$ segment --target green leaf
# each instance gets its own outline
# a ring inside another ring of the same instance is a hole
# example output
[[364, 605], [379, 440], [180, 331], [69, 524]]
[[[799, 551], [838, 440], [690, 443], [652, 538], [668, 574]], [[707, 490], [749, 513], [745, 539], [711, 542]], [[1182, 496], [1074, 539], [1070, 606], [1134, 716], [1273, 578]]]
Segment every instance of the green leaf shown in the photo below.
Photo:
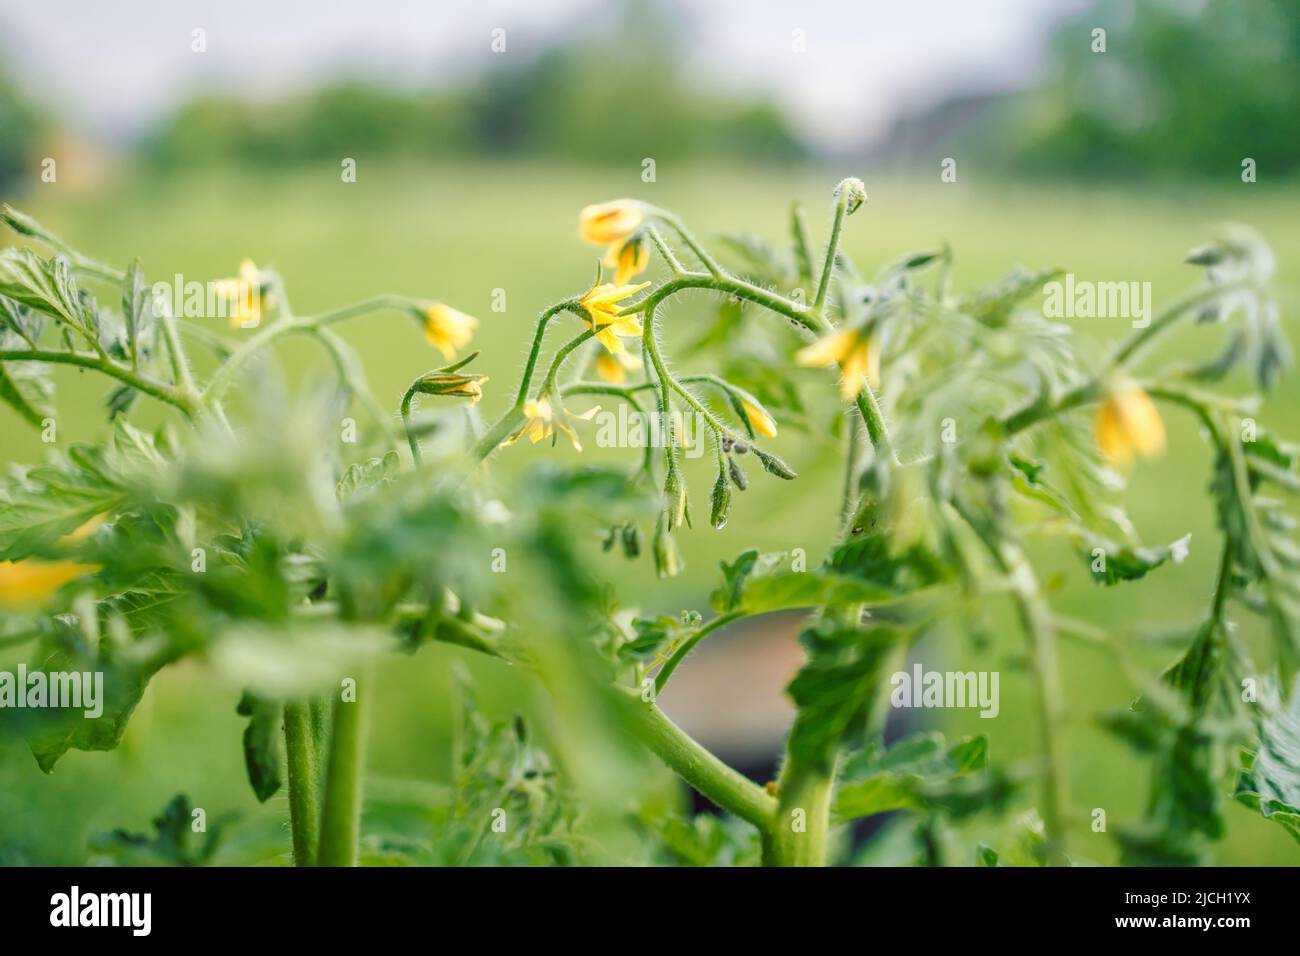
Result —
[[337, 483], [337, 493], [341, 499], [347, 498], [359, 492], [390, 483], [396, 475], [400, 473], [400, 459], [396, 452], [390, 450], [382, 457], [371, 458], [366, 461], [349, 466]]
[[1064, 270], [1057, 268], [1034, 271], [1018, 268], [997, 284], [966, 298], [961, 304], [962, 310], [981, 323], [994, 327], [1005, 326], [1013, 310], [1031, 295], [1040, 291], [1045, 283], [1063, 274]]
[[724, 582], [711, 596], [711, 606], [719, 613], [738, 611], [748, 615], [780, 610], [834, 604], [876, 602], [893, 595], [890, 590], [848, 575], [838, 574], [831, 571], [792, 571], [783, 569], [789, 557], [785, 552], [760, 553], [755, 549], [748, 549], [730, 564], [721, 562]]
[[248, 779], [259, 802], [265, 802], [279, 790], [282, 784], [282, 765], [284, 761], [283, 740], [283, 722], [284, 706], [282, 702], [260, 697], [245, 691], [237, 707], [238, 714], [250, 718], [243, 735], [243, 745]]
[[[46, 362], [18, 362], [0, 363], [0, 401], [11, 406], [25, 420], [34, 427], [42, 428], [44, 420], [53, 416], [54, 412], [52, 401], [54, 385]], [[0, 348], [7, 347], [8, 334], [4, 333], [0, 335]]]
[[127, 339], [128, 354], [138, 362], [140, 339], [146, 329], [146, 324], [152, 313], [151, 303], [146, 288], [145, 280], [139, 260], [135, 259], [128, 268], [123, 285], [122, 307]]
[[1258, 746], [1254, 750], [1243, 754], [1242, 767], [1233, 796], [1240, 802], [1257, 811], [1265, 818], [1277, 823], [1300, 843], [1300, 690], [1292, 690], [1289, 705], [1283, 706], [1274, 688], [1269, 688], [1261, 696], [1261, 709], [1265, 715], [1260, 722]]
[[987, 740], [984, 736], [968, 737], [949, 747], [940, 733], [921, 732], [900, 740], [886, 750], [877, 742], [847, 760], [841, 777], [842, 783], [835, 797], [833, 811], [840, 820], [848, 820], [896, 809], [940, 809], [942, 805], [952, 803], [951, 779], [958, 776], [984, 770], [987, 763]]
[[7, 248], [0, 251], [0, 294], [31, 308], [51, 316], [79, 331], [86, 331], [85, 319], [76, 286], [67, 259], [60, 256], [44, 258], [27, 248]]
[[[1090, 572], [1095, 581], [1111, 586], [1123, 581], [1139, 580], [1152, 570], [1162, 565], [1172, 558], [1175, 564], [1180, 563], [1186, 556], [1191, 535], [1189, 534], [1165, 546], [1147, 548], [1095, 539], [1089, 542], [1091, 547], [1085, 557], [1089, 562]], [[1097, 555], [1096, 550], [1101, 550], [1103, 554]]]
[[150, 678], [166, 662], [166, 656], [152, 646], [118, 640], [106, 635], [95, 649], [76, 628], [64, 621], [51, 636], [43, 640], [35, 664], [28, 671], [49, 674], [102, 674], [101, 715], [89, 718], [84, 709], [54, 708], [9, 712], [16, 715], [33, 755], [44, 772], [52, 772], [57, 761], [70, 749], [100, 751], [116, 749]]
[[47, 464], [15, 472], [0, 484], [0, 559], [20, 559], [34, 554], [97, 515], [116, 510], [131, 498], [133, 486], [141, 475], [156, 474], [164, 460], [149, 437], [119, 419], [112, 440], [104, 447], [73, 445], [65, 452], [53, 452]]
[[227, 820], [206, 821], [206, 834], [198, 845], [194, 845], [194, 811], [186, 794], [175, 796], [152, 822], [156, 834], [150, 836], [119, 829], [91, 836], [90, 850], [108, 857], [118, 864], [129, 866], [201, 866], [211, 863], [224, 837]]
[[858, 629], [843, 627], [824, 619], [805, 631], [801, 638], [810, 656], [787, 689], [798, 710], [788, 743], [791, 758], [812, 766], [829, 763], [841, 741], [860, 733], [885, 684], [883, 671], [894, 658], [896, 649], [903, 639], [899, 632], [885, 627]]

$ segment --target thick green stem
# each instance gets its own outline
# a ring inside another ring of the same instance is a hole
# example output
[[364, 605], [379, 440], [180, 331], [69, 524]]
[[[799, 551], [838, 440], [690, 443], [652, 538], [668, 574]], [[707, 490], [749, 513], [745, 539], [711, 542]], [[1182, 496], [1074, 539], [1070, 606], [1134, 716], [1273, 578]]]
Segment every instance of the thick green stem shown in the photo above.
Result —
[[765, 833], [771, 829], [777, 802], [760, 787], [724, 763], [678, 727], [654, 703], [642, 701], [634, 690], [624, 689], [628, 699], [629, 726], [635, 736], [686, 782], [720, 807], [751, 823]]
[[834, 765], [805, 763], [787, 758], [778, 781], [779, 796], [774, 825], [764, 836], [762, 861], [765, 866], [822, 866], [826, 865], [831, 800], [834, 782]]
[[319, 834], [318, 805], [318, 783], [315, 756], [315, 744], [309, 703], [290, 702], [285, 705], [284, 727], [287, 757], [290, 821], [295, 866], [309, 866], [314, 865]]
[[335, 702], [325, 786], [318, 858], [319, 866], [357, 866], [362, 796], [362, 775], [364, 763], [367, 699], [369, 683], [367, 674], [357, 674], [354, 699], [348, 700], [341, 698]]

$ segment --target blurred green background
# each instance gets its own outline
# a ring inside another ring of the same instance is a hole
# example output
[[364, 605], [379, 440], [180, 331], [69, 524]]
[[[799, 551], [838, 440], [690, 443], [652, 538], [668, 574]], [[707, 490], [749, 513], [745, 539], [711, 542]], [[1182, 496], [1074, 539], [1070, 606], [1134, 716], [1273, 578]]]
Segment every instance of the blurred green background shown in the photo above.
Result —
[[[1278, 178], [1300, 147], [1272, 135], [1294, 125], [1296, 82], [1266, 101], [1262, 92], [1197, 80], [1201, 107], [1185, 112], [1173, 94], [1150, 94], [1157, 133], [1138, 123], [1129, 139], [1066, 131], [1087, 122], [1064, 83], [1088, 68], [1061, 54], [1043, 81], [997, 106], [999, 145], [978, 129], [956, 127], [917, 156], [889, 152], [888, 145], [832, 157], [805, 141], [767, 98], [728, 93], [718, 123], [683, 107], [690, 78], [646, 93], [639, 49], [672, 49], [671, 32], [638, 49], [633, 19], [620, 22], [628, 70], [582, 72], [560, 45], [509, 77], [481, 75], [435, 92], [446, 108], [420, 115], [436, 97], [392, 93], [393, 114], [376, 112], [379, 86], [344, 84], [274, 106], [241, 107], [223, 92], [185, 105], [122, 149], [99, 148], [86, 138], [63, 154], [64, 184], [42, 184], [32, 173], [58, 121], [41, 126], [0, 86], [0, 144], [31, 136], [26, 156], [0, 148], [5, 196], [85, 251], [119, 265], [139, 255], [151, 280], [230, 276], [245, 255], [282, 272], [297, 312], [308, 313], [387, 291], [440, 299], [481, 318], [479, 371], [490, 375], [482, 408], [491, 417], [511, 393], [537, 312], [589, 283], [596, 251], [576, 237], [577, 210], [591, 202], [632, 195], [678, 211], [706, 242], [727, 230], [784, 238], [790, 200], [805, 203], [818, 242], [825, 237], [832, 185], [845, 175], [862, 175], [872, 198], [847, 231], [845, 247], [865, 273], [908, 252], [951, 242], [960, 291], [999, 278], [1016, 265], [1065, 267], [1081, 278], [1150, 280], [1157, 308], [1199, 278], [1181, 257], [1225, 220], [1249, 223], [1271, 243], [1278, 258], [1279, 293], [1288, 327], [1300, 303], [1300, 183]], [[215, 816], [234, 811], [277, 828], [287, 814], [282, 794], [259, 809], [244, 779], [236, 687], [219, 685], [200, 665], [187, 662], [156, 677], [118, 752], [69, 754], [47, 778], [18, 741], [0, 740], [0, 863], [84, 863], [87, 834], [122, 826], [138, 830], [178, 790]], [[1189, 419], [1171, 412], [1169, 452], [1132, 475], [1129, 510], [1146, 542], [1166, 542], [1192, 532], [1191, 557], [1137, 585], [1099, 590], [1073, 555], [1045, 547], [1040, 554], [1061, 613], [1126, 628], [1145, 621], [1196, 622], [1211, 589], [1218, 545], [1208, 496], [1209, 454]], [[757, 480], [721, 533], [698, 528], [680, 539], [690, 573], [668, 582], [655, 582], [646, 562], [610, 570], [624, 580], [624, 598], [647, 611], [706, 610], [717, 562], [751, 546], [821, 555], [835, 530], [825, 502], [836, 499], [840, 478], [830, 437], [786, 428], [772, 446], [802, 475], [794, 485]], [[376, 776], [448, 780], [449, 660], [465, 656], [495, 714], [537, 706], [536, 691], [502, 669], [438, 645], [384, 664], [369, 763]], [[1091, 722], [1098, 710], [1130, 703], [1133, 691], [1109, 659], [1068, 642], [1062, 650], [1070, 720], [1071, 800], [1076, 812], [1104, 806], [1112, 825], [1141, 814], [1147, 770]], [[1021, 639], [1010, 626], [982, 657], [958, 645], [919, 649], [927, 667], [1002, 668], [1002, 709], [997, 720], [936, 720], [953, 732], [989, 733], [996, 762], [1035, 753], [1038, 738], [1026, 679], [1005, 666]], [[410, 378], [442, 362], [406, 316], [383, 312], [338, 328], [359, 349], [379, 400], [393, 409]], [[1207, 38], [1227, 5], [1211, 3], [1196, 17], [1171, 4], [1125, 19], [1109, 40], [1130, 56], [1186, 56], [1157, 42], [1176, 28]], [[1300, 849], [1282, 829], [1233, 804], [1217, 859], [1226, 864], [1297, 865]], [[103, 434], [105, 382], [68, 370], [58, 372], [61, 445]], [[1254, 67], [1267, 72], [1270, 56], [1294, 66], [1300, 33], [1293, 3], [1267, 4], [1276, 21]], [[38, 437], [7, 409], [0, 409], [0, 463], [37, 461], [44, 451]], [[1300, 385], [1288, 378], [1268, 400], [1260, 419], [1296, 440]], [[1259, 183], [1241, 183], [1237, 144], [1253, 127], [1270, 136]], [[289, 342], [280, 355], [297, 381], [329, 373], [327, 362], [309, 343]], [[1109, 838], [1078, 827], [1072, 850], [1083, 859], [1111, 863], [1117, 854]], [[698, 299], [666, 313], [668, 341], [683, 341], [708, 306]], [[1214, 330], [1196, 330], [1179, 340], [1176, 354], [1209, 355], [1218, 340]], [[494, 467], [514, 470], [527, 459], [572, 453], [542, 446], [510, 449]], [[1078, 334], [1108, 341], [1126, 331], [1121, 321], [1078, 320]], [[1199, 148], [1176, 160], [1177, 145], [1206, 137], [1233, 145], [1211, 162]], [[779, 690], [739, 685], [717, 688], [717, 699], [766, 694], [779, 712]], [[939, 182], [938, 158], [961, 156], [958, 183]], [[340, 181], [339, 154], [358, 158], [356, 183]], [[743, 639], [722, 637], [717, 654], [744, 654]], [[482, 134], [447, 148], [444, 135], [470, 128]], [[657, 158], [656, 182], [641, 180], [641, 157]], [[1152, 669], [1175, 656], [1167, 649], [1143, 652]], [[1048, 136], [1040, 108], [1027, 106], [1047, 102], [1057, 111]], [[490, 310], [497, 288], [507, 290], [506, 312]], [[1217, 110], [1215, 96], [1233, 97], [1241, 109]], [[604, 93], [576, 101], [568, 91], [594, 87]], [[1106, 4], [1080, 17], [1110, 15], [1124, 4]], [[429, 149], [393, 129], [423, 131]], [[701, 469], [692, 486], [698, 499], [710, 479]], [[559, 136], [549, 117], [564, 115], [570, 123]], [[1240, 49], [1221, 68], [1242, 69]]]

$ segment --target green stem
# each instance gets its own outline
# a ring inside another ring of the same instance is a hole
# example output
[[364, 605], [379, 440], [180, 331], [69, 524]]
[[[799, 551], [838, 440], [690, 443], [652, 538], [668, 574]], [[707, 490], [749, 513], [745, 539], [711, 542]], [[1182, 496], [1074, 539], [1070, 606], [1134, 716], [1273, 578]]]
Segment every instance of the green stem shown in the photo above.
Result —
[[740, 612], [732, 612], [716, 617], [696, 630], [694, 634], [678, 647], [660, 669], [655, 678], [656, 696], [662, 693], [673, 673], [701, 641], [711, 633], [727, 625], [741, 616]]
[[516, 395], [514, 408], [521, 409], [528, 397], [532, 379], [539, 357], [547, 327], [551, 320], [562, 311], [575, 311], [579, 305], [578, 299], [572, 298], [561, 301], [550, 307], [540, 316]]
[[351, 701], [340, 699], [335, 702], [325, 786], [318, 858], [319, 865], [341, 867], [357, 865], [362, 793], [362, 774], [364, 761], [367, 697], [369, 686], [368, 674], [357, 674], [355, 699]]
[[422, 455], [418, 441], [411, 429], [410, 412], [412, 402], [416, 392], [416, 388], [422, 377], [418, 377], [407, 390], [404, 394], [400, 406], [400, 412], [406, 439], [412, 455], [413, 462], [418, 468], [422, 463]]
[[86, 352], [19, 349], [21, 350], [0, 350], [0, 362], [15, 361], [34, 361], [70, 365], [97, 370], [165, 403], [172, 405], [193, 419], [198, 411], [197, 402], [178, 389], [127, 368], [105, 360], [98, 354]]
[[779, 798], [771, 831], [764, 834], [762, 845], [762, 861], [765, 866], [822, 866], [826, 864], [831, 801], [834, 779], [834, 767], [804, 762], [787, 758], [778, 781]]
[[549, 395], [554, 391], [557, 377], [563, 364], [573, 352], [596, 335], [595, 329], [587, 329], [576, 336], [559, 349], [554, 357], [545, 377], [540, 393], [542, 395]]
[[310, 866], [314, 864], [318, 837], [318, 823], [317, 773], [315, 762], [315, 748], [309, 704], [302, 702], [290, 702], [285, 705], [284, 725], [287, 759], [290, 820], [295, 866]]
[[1055, 865], [1068, 865], [1063, 807], [1068, 787], [1063, 746], [1064, 698], [1055, 641], [1055, 625], [1050, 609], [1045, 602], [1029, 561], [1018, 545], [999, 535], [996, 530], [956, 499], [952, 505], [976, 533], [1000, 571], [1012, 582], [1011, 593], [1022, 628], [1029, 639], [1040, 714], [1040, 728], [1046, 768], [1043, 784], [1042, 808], [1049, 857]]
[[284, 317], [263, 328], [239, 345], [221, 365], [216, 369], [203, 392], [203, 402], [208, 403], [220, 401], [233, 383], [238, 372], [262, 349], [289, 333], [302, 330], [302, 320]]
[[706, 268], [713, 277], [720, 279], [724, 277], [724, 272], [712, 255], [708, 253], [689, 231], [679, 217], [674, 214], [662, 209], [654, 209], [654, 215], [673, 229], [681, 238]]
[[1002, 424], [1008, 434], [1015, 434], [1044, 420], [1098, 400], [1104, 392], [1104, 382], [1111, 375], [1130, 366], [1151, 343], [1185, 313], [1219, 297], [1228, 292], [1239, 290], [1253, 284], [1248, 280], [1240, 280], [1202, 288], [1186, 295], [1169, 306], [1158, 315], [1144, 328], [1136, 330], [1115, 351], [1099, 372], [1053, 401], [1042, 402], [1036, 401], [1002, 419]]
[[673, 723], [655, 704], [642, 701], [636, 691], [622, 687], [628, 702], [627, 710], [630, 728], [636, 737], [691, 786], [717, 805], [754, 825], [765, 833], [771, 829], [777, 802], [761, 788], [716, 757]]
[[843, 189], [837, 199], [831, 233], [813, 307], [814, 312], [821, 315], [832, 278], [843, 226], [847, 213], [847, 205], [849, 198], [849, 189]]
[[675, 275], [684, 275], [687, 271], [672, 251], [656, 228], [652, 225], [647, 228], [647, 232], [653, 244], [661, 256]]

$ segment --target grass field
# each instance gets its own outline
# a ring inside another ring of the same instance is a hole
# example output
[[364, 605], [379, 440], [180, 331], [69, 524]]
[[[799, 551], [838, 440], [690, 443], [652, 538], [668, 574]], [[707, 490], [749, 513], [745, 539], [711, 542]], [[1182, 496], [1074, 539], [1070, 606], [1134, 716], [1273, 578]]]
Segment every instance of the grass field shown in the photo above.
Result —
[[[342, 184], [335, 166], [284, 174], [233, 172], [162, 181], [126, 176], [87, 194], [46, 186], [14, 200], [78, 247], [119, 265], [138, 254], [151, 280], [232, 275], [244, 255], [284, 274], [297, 312], [307, 313], [387, 291], [437, 298], [480, 317], [480, 371], [492, 375], [482, 407], [489, 416], [505, 405], [538, 311], [589, 284], [596, 251], [576, 238], [577, 209], [587, 203], [629, 194], [680, 211], [702, 238], [727, 229], [784, 237], [790, 199], [804, 201], [815, 232], [824, 231], [836, 171], [788, 172], [659, 167], [659, 183], [643, 184], [636, 165], [625, 174], [524, 165], [381, 167], [361, 161], [357, 183]], [[864, 271], [947, 239], [955, 250], [958, 289], [995, 279], [1016, 264], [1065, 267], [1084, 279], [1151, 280], [1157, 307], [1199, 278], [1181, 256], [1229, 218], [1256, 226], [1274, 246], [1284, 315], [1295, 316], [1300, 297], [1300, 189], [1257, 184], [1136, 191], [987, 182], [966, 171], [960, 184], [867, 175], [870, 204], [850, 222], [845, 247]], [[86, 833], [122, 826], [143, 830], [149, 816], [177, 791], [187, 791], [211, 813], [254, 812], [239, 751], [238, 688], [215, 686], [200, 667], [188, 664], [157, 679], [119, 752], [70, 755], [45, 779], [20, 744], [0, 741], [0, 860], [81, 863]], [[1187, 419], [1171, 417], [1169, 454], [1134, 475], [1131, 512], [1145, 539], [1157, 543], [1192, 533], [1192, 557], [1137, 590], [1098, 592], [1077, 563], [1053, 552], [1044, 557], [1061, 578], [1053, 601], [1065, 613], [1119, 626], [1153, 617], [1197, 620], [1212, 582], [1216, 537], [1207, 496], [1208, 451]], [[794, 487], [765, 483], [737, 502], [732, 525], [721, 534], [698, 529], [681, 540], [694, 574], [656, 585], [642, 562], [632, 581], [646, 610], [705, 609], [716, 561], [750, 546], [821, 554], [833, 531], [821, 502], [835, 493], [841, 476], [817, 464], [819, 439], [786, 432], [773, 445], [803, 476]], [[1138, 815], [1146, 788], [1139, 766], [1089, 721], [1102, 707], [1126, 705], [1133, 696], [1111, 661], [1095, 652], [1067, 645], [1063, 662], [1071, 716], [1072, 799], [1076, 810], [1104, 806], [1112, 822]], [[446, 663], [455, 651], [437, 648], [386, 663], [370, 765], [377, 774], [402, 769], [433, 780], [446, 779]], [[410, 378], [440, 363], [409, 319], [393, 313], [369, 316], [339, 330], [360, 350], [379, 401], [393, 408]], [[1300, 850], [1281, 830], [1234, 805], [1219, 860], [1229, 864], [1299, 864]], [[60, 442], [90, 439], [102, 431], [103, 419], [75, 409], [99, 407], [105, 384], [69, 371], [60, 375]], [[1005, 715], [1027, 713], [1025, 681], [1010, 673], [1003, 681], [1003, 718], [996, 722], [994, 760], [1034, 752], [1036, 734]], [[5, 408], [0, 411], [0, 462], [38, 460], [40, 439]], [[1289, 439], [1299, 438], [1300, 388], [1286, 381], [1261, 416]], [[488, 701], [505, 710], [530, 693], [494, 668], [475, 666], [488, 680]], [[328, 370], [325, 359], [304, 342], [284, 347], [285, 364], [296, 378]], [[1114, 859], [1112, 843], [1082, 828], [1075, 839], [1081, 855], [1103, 863]], [[1119, 336], [1123, 327], [1079, 322], [1080, 335]], [[670, 328], [692, 322], [692, 308], [678, 305], [666, 315]], [[1020, 646], [1011, 630], [990, 652], [996, 661]], [[922, 649], [924, 654], [956, 660], [967, 652], [955, 647]], [[1186, 340], [1208, 353], [1216, 336], [1208, 329]], [[506, 289], [507, 312], [491, 312], [493, 289]], [[512, 451], [501, 460], [557, 453], [539, 447]], [[973, 719], [961, 725], [966, 733], [986, 730]], [[1152, 667], [1173, 653], [1154, 653]]]

